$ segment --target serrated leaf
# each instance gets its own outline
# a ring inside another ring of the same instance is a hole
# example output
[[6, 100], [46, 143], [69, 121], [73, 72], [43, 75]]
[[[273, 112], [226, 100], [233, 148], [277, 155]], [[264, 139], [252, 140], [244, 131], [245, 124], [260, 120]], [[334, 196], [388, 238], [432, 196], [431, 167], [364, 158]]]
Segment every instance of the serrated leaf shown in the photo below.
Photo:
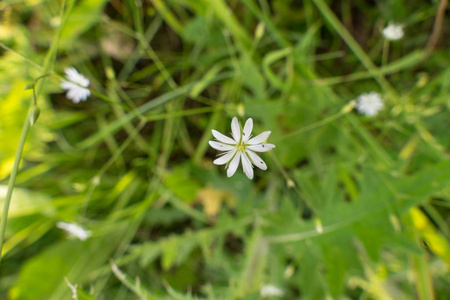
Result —
[[157, 258], [161, 253], [161, 247], [155, 243], [147, 243], [149, 244], [142, 245], [140, 250], [139, 248], [140, 257], [140, 261], [139, 259], [140, 264], [143, 268], [147, 266]]
[[198, 241], [194, 237], [189, 234], [187, 234], [180, 237], [175, 236], [167, 238], [162, 244], [161, 253], [162, 257], [161, 264], [164, 270], [168, 270], [175, 265], [179, 265], [183, 263], [187, 258], [193, 249], [198, 245]]
[[178, 252], [178, 248], [181, 246], [180, 241], [181, 240], [176, 237], [170, 237], [166, 239], [162, 245], [161, 254], [162, 254], [161, 263], [163, 270], [169, 270], [175, 263]]

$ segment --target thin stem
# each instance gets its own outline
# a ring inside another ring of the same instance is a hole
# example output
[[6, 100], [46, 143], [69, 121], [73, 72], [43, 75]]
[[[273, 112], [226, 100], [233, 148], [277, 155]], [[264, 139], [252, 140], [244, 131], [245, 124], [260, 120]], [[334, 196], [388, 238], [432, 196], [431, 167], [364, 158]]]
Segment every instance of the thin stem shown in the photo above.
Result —
[[378, 213], [384, 210], [386, 205], [381, 204], [371, 210], [344, 220], [343, 221], [327, 225], [322, 227], [322, 232], [319, 232], [315, 229], [313, 229], [301, 232], [291, 233], [279, 235], [266, 236], [265, 239], [268, 243], [274, 244], [296, 242], [317, 237], [323, 234], [326, 234], [337, 231], [341, 229], [351, 225], [362, 220], [368, 216], [369, 214]]
[[[410, 254], [410, 262], [413, 269], [414, 281], [417, 293], [418, 299], [425, 300], [434, 299], [433, 284], [430, 278], [429, 264], [424, 251], [424, 253], [420, 255], [416, 255]], [[422, 238], [420, 232], [420, 231], [414, 223], [414, 219], [417, 219], [417, 216], [415, 216], [414, 212], [419, 211], [417, 208], [412, 208], [405, 216], [405, 220], [407, 228], [412, 228], [408, 234], [412, 238], [419, 244]]]
[[314, 123], [308, 125], [286, 134], [285, 135], [278, 138], [273, 139], [272, 141], [278, 142], [292, 137], [301, 134], [305, 132], [319, 127], [327, 124], [336, 120], [350, 112], [354, 107], [357, 104], [353, 101], [343, 107], [339, 112], [326, 118]]
[[428, 55], [429, 55], [436, 45], [440, 37], [446, 9], [448, 2], [448, 0], [441, 0], [439, 4], [438, 10], [433, 28], [432, 33], [425, 48], [426, 51]]
[[368, 55], [364, 51], [361, 47], [337, 17], [324, 0], [312, 0], [321, 13], [324, 17], [341, 37], [356, 56], [372, 76], [379, 84], [382, 89], [387, 93], [388, 93], [394, 98], [398, 99], [398, 94], [388, 81], [381, 75], [378, 68], [374, 64]]
[[16, 51], [2, 43], [1, 41], [0, 43], [0, 48], [2, 48], [7, 51], [11, 52], [19, 56], [30, 64], [37, 68], [38, 69], [42, 70], [43, 68], [43, 67], [33, 61], [29, 59], [25, 56]]
[[34, 106], [38, 105], [37, 104], [37, 99], [36, 95], [35, 88], [33, 88], [33, 96]]
[[27, 115], [24, 122], [21, 135], [18, 146], [16, 151], [15, 158], [8, 186], [8, 188], [4, 204], [1, 221], [0, 234], [0, 263], [1, 265], [2, 252], [3, 248], [4, 236], [11, 199], [18, 170], [24, 147], [29, 130], [30, 126], [30, 119], [32, 110], [30, 110]]
[[382, 67], [386, 65], [388, 61], [389, 45], [389, 41], [388, 39], [384, 39], [384, 41], [382, 53], [382, 60], [381, 65]]
[[304, 196], [302, 194], [299, 189], [298, 190], [297, 184], [289, 175], [280, 162], [277, 157], [272, 151], [271, 154], [273, 160], [279, 169], [286, 181], [288, 187], [293, 189], [297, 194], [301, 200], [303, 200], [306, 205], [311, 211], [314, 215], [318, 215], [316, 210], [310, 201]]
[[120, 156], [123, 152], [131, 143], [136, 137], [142, 129], [146, 124], [145, 120], [140, 122], [140, 123], [132, 133], [117, 150], [113, 155], [103, 166], [91, 180], [90, 185], [85, 197], [84, 204], [82, 208], [82, 212], [83, 216], [86, 213], [89, 202], [95, 190], [99, 184], [101, 179], [104, 174], [113, 164]]

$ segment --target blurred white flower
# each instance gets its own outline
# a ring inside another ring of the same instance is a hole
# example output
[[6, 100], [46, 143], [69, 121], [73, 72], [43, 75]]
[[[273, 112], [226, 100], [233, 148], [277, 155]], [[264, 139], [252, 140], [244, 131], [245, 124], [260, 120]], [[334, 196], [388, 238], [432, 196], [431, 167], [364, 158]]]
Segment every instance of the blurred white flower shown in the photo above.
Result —
[[284, 291], [277, 287], [273, 285], [266, 285], [262, 287], [260, 291], [260, 294], [262, 298], [273, 297], [280, 297], [284, 296]]
[[74, 223], [58, 222], [57, 221], [56, 226], [59, 228], [66, 231], [69, 235], [70, 236], [75, 237], [81, 240], [81, 241], [85, 241], [91, 234], [91, 232], [86, 230], [82, 227]]
[[393, 41], [401, 39], [404, 36], [403, 25], [396, 24], [392, 23], [391, 23], [385, 28], [384, 28], [382, 32], [384, 37], [389, 40]]
[[267, 165], [265, 163], [255, 152], [265, 152], [269, 151], [275, 147], [275, 145], [263, 143], [270, 135], [272, 131], [266, 131], [250, 139], [253, 127], [253, 120], [248, 118], [242, 131], [241, 128], [236, 117], [234, 117], [231, 124], [232, 134], [233, 139], [222, 134], [216, 130], [212, 130], [212, 135], [220, 142], [213, 141], [209, 141], [210, 146], [217, 150], [224, 151], [213, 163], [217, 165], [222, 165], [227, 164], [227, 176], [229, 177], [233, 176], [237, 169], [241, 159], [244, 173], [249, 179], [253, 179], [253, 165], [254, 165], [263, 170], [267, 170]]
[[380, 95], [378, 93], [374, 92], [369, 92], [371, 93], [364, 93], [358, 96], [356, 100], [357, 101], [356, 106], [358, 113], [368, 116], [374, 116], [378, 114], [378, 112], [384, 108], [384, 104], [382, 99]]
[[61, 88], [67, 90], [66, 97], [71, 100], [75, 103], [79, 103], [81, 101], [86, 101], [89, 96], [90, 96], [91, 92], [87, 87], [89, 86], [90, 82], [86, 77], [78, 72], [75, 68], [71, 67], [72, 68], [66, 68], [65, 71], [66, 77], [69, 81], [62, 81]]

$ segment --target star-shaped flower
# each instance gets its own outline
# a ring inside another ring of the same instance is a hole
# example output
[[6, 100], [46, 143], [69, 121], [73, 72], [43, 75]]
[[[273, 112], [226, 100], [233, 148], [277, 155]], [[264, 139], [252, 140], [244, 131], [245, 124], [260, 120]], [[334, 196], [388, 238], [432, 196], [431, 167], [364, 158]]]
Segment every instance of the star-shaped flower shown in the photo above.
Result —
[[374, 116], [378, 114], [378, 112], [384, 108], [384, 104], [382, 99], [380, 95], [378, 93], [374, 92], [369, 92], [371, 93], [364, 93], [358, 96], [356, 100], [357, 101], [356, 106], [358, 113], [368, 116]]
[[404, 35], [403, 25], [396, 24], [392, 23], [391, 23], [385, 28], [384, 28], [382, 32], [384, 37], [389, 40], [393, 41], [401, 39]]
[[56, 222], [56, 226], [61, 229], [67, 232], [71, 237], [75, 237], [81, 240], [81, 241], [85, 241], [91, 234], [91, 232], [86, 230], [82, 227], [74, 223], [69, 223], [60, 221], [62, 222]]
[[262, 298], [279, 297], [283, 297], [284, 295], [284, 291], [278, 287], [273, 285], [264, 285], [260, 290], [260, 294]]
[[213, 163], [217, 165], [222, 165], [226, 164], [227, 174], [228, 177], [233, 176], [237, 169], [241, 159], [244, 173], [249, 179], [253, 179], [254, 174], [253, 169], [253, 165], [254, 165], [263, 170], [267, 170], [267, 165], [265, 163], [255, 152], [265, 152], [269, 151], [275, 147], [276, 145], [264, 143], [270, 135], [272, 131], [266, 131], [252, 138], [251, 137], [253, 126], [253, 120], [248, 118], [242, 131], [236, 116], [234, 117], [231, 124], [232, 134], [232, 138], [226, 136], [215, 130], [212, 130], [212, 135], [219, 141], [209, 141], [210, 146], [220, 151], [224, 151]]
[[72, 68], [66, 68], [65, 71], [66, 77], [69, 81], [62, 81], [61, 88], [67, 90], [66, 97], [71, 100], [75, 103], [79, 103], [81, 101], [86, 101], [89, 96], [90, 96], [91, 92], [87, 87], [89, 86], [90, 82], [86, 77], [78, 72], [75, 68], [71, 67]]

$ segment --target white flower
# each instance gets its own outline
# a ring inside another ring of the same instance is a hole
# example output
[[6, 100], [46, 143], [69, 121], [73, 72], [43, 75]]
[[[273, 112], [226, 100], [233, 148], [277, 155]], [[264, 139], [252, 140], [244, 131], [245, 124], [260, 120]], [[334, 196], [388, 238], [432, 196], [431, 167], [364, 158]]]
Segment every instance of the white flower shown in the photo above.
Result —
[[259, 152], [265, 152], [269, 151], [275, 147], [275, 145], [263, 143], [270, 135], [272, 131], [266, 131], [250, 139], [253, 127], [253, 121], [250, 117], [246, 122], [242, 131], [236, 117], [234, 117], [231, 124], [232, 134], [233, 139], [222, 134], [216, 130], [212, 130], [212, 135], [220, 142], [213, 141], [209, 141], [210, 146], [217, 150], [224, 151], [213, 163], [217, 165], [222, 165], [227, 164], [227, 176], [229, 177], [233, 176], [237, 169], [241, 159], [244, 173], [249, 179], [253, 179], [253, 165], [254, 165], [263, 170], [267, 170], [267, 165], [265, 163], [254, 151]]
[[284, 295], [284, 291], [277, 287], [273, 285], [266, 285], [262, 287], [260, 291], [260, 294], [262, 298], [273, 297], [281, 297]]
[[396, 24], [392, 23], [391, 23], [385, 28], [384, 28], [382, 32], [384, 37], [389, 40], [393, 41], [401, 39], [404, 36], [403, 25]]
[[81, 101], [86, 101], [88, 97], [89, 97], [91, 93], [88, 87], [90, 83], [89, 79], [88, 79], [78, 72], [75, 68], [71, 67], [72, 68], [66, 68], [65, 71], [66, 77], [69, 81], [62, 81], [61, 88], [67, 90], [66, 97], [71, 100], [75, 103], [79, 103]]
[[356, 106], [358, 113], [368, 116], [375, 116], [378, 112], [384, 108], [384, 104], [382, 99], [380, 95], [378, 93], [374, 92], [369, 92], [371, 93], [364, 93], [358, 96], [359, 97], [355, 100], [357, 101]]
[[74, 223], [58, 222], [57, 222], [56, 226], [61, 229], [65, 230], [69, 235], [70, 236], [75, 237], [81, 240], [81, 241], [85, 241], [91, 234], [91, 232], [86, 230], [80, 226]]

